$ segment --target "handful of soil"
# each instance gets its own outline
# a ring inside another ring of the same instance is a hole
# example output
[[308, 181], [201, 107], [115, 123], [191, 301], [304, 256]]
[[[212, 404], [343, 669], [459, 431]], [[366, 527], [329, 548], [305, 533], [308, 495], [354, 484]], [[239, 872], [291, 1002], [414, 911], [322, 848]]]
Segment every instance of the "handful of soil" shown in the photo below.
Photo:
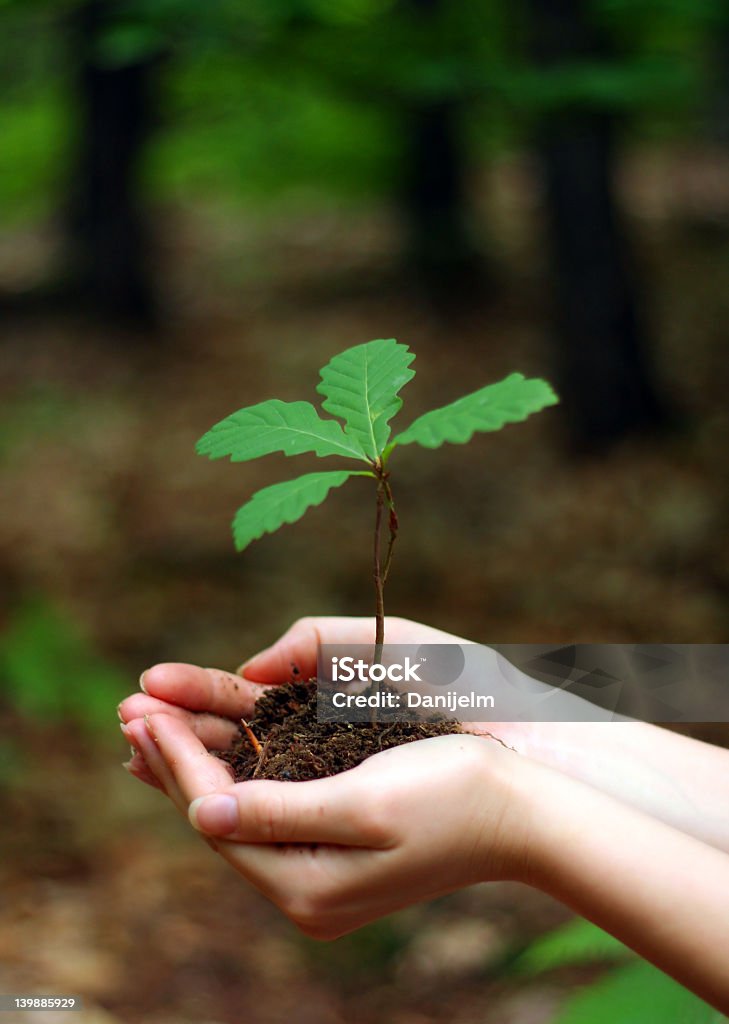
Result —
[[334, 775], [354, 767], [369, 757], [383, 750], [429, 737], [461, 732], [460, 722], [444, 719], [416, 722], [388, 721], [386, 708], [381, 713], [381, 720], [375, 724], [317, 720], [317, 698], [316, 681], [300, 681], [274, 686], [256, 701], [254, 717], [241, 730], [239, 738], [231, 749], [217, 752], [217, 756], [231, 765], [237, 782], [255, 778], [295, 781], [305, 781]]

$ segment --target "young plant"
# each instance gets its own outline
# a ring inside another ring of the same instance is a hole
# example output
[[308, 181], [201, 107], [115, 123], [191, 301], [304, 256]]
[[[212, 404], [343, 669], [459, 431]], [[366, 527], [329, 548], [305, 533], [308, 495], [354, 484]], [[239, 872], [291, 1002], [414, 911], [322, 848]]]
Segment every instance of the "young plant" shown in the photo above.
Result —
[[[391, 438], [390, 421], [402, 406], [399, 390], [416, 375], [410, 364], [415, 358], [407, 346], [392, 339], [381, 339], [351, 347], [333, 358], [321, 371], [317, 392], [324, 396], [323, 409], [337, 419], [320, 417], [314, 406], [306, 401], [288, 402], [273, 399], [239, 410], [214, 426], [197, 444], [197, 452], [213, 459], [227, 456], [234, 462], [247, 461], [276, 452], [292, 455], [313, 453], [320, 457], [339, 456], [368, 468], [313, 472], [260, 490], [235, 514], [232, 528], [236, 547], [241, 552], [252, 541], [302, 517], [307, 509], [323, 502], [330, 490], [354, 476], [370, 477], [375, 483], [375, 513], [373, 563], [376, 603], [375, 661], [380, 660], [384, 638], [384, 588], [390, 571], [398, 526], [391, 482], [390, 459], [396, 447], [415, 443], [427, 448], [436, 448], [445, 443], [467, 443], [475, 433], [495, 431], [559, 401], [548, 383], [538, 378], [528, 379], [518, 372], [417, 418], [407, 429]], [[381, 536], [386, 511], [389, 535], [384, 555]]]

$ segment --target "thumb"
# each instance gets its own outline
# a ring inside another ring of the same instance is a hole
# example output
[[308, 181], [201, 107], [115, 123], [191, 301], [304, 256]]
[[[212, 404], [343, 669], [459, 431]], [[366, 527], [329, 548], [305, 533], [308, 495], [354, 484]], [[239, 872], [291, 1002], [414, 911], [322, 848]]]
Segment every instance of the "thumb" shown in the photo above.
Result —
[[308, 679], [316, 674], [318, 646], [322, 644], [367, 643], [374, 642], [375, 628], [375, 618], [321, 617], [306, 617], [298, 620], [272, 645], [242, 664], [237, 670], [244, 678], [257, 683], [271, 684], [289, 681], [294, 678]]
[[355, 769], [338, 776], [294, 784], [267, 780], [255, 780], [238, 784], [194, 799], [188, 809], [189, 820], [197, 830], [207, 834], [245, 843], [322, 843], [348, 846], [385, 847], [392, 844], [390, 829], [373, 813], [365, 812], [366, 795], [358, 781], [362, 775]]
[[[274, 644], [241, 665], [237, 670], [244, 678], [256, 683], [271, 684], [289, 681], [294, 678], [308, 679], [316, 674], [317, 652], [319, 644], [375, 644], [375, 617], [321, 617], [299, 618]], [[433, 644], [470, 643], [468, 641], [422, 624], [398, 617], [386, 619], [385, 636], [387, 642], [396, 644], [427, 643]]]

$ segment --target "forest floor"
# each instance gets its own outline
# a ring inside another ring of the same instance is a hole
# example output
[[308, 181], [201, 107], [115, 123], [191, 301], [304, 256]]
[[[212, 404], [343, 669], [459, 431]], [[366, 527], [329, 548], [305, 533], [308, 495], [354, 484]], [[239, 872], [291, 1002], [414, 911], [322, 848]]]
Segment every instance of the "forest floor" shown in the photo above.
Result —
[[[402, 421], [513, 371], [552, 376], [535, 198], [513, 167], [493, 176], [483, 211], [490, 219], [495, 281], [487, 300], [444, 318], [398, 275], [391, 220], [384, 211], [319, 211], [272, 220], [215, 211], [160, 213], [158, 281], [168, 315], [158, 337], [139, 337], [71, 315], [5, 316], [0, 344], [0, 453], [4, 499], [0, 513], [0, 571], [4, 584], [2, 622], [11, 636], [20, 616], [41, 605], [80, 625], [94, 650], [128, 677], [131, 691], [141, 668], [161, 659], [233, 667], [304, 614], [372, 615], [369, 537], [373, 510], [363, 482], [355, 481], [297, 524], [235, 556], [228, 527], [233, 513], [253, 490], [294, 474], [293, 464], [278, 456], [257, 464], [212, 463], [194, 456], [194, 440], [225, 414], [266, 397], [316, 400], [317, 371], [337, 350], [376, 337], [396, 336], [415, 350], [417, 377], [406, 389]], [[407, 1024], [544, 1024], [582, 976], [566, 974], [516, 984], [502, 968], [509, 954], [568, 915], [550, 900], [512, 885], [481, 887], [400, 914], [327, 946], [305, 940], [264, 900], [232, 878], [164, 804], [121, 772], [127, 751], [113, 738], [114, 706], [95, 736], [74, 721], [28, 719], [0, 694], [0, 812], [5, 823], [0, 840], [0, 991], [83, 992], [92, 1007], [82, 1023], [177, 1024], [188, 1022]], [[720, 188], [712, 206], [688, 169], [673, 192], [664, 168], [647, 165], [624, 187], [663, 389], [684, 412], [685, 428], [668, 438], [631, 442], [591, 461], [567, 455], [557, 409], [463, 448], [399, 452], [392, 465], [401, 527], [387, 610], [484, 642], [729, 642], [729, 618], [728, 331], [729, 199]], [[0, 241], [0, 285], [32, 282], [48, 250], [48, 237], [30, 230]], [[58, 688], [74, 690], [73, 673], [59, 669]]]

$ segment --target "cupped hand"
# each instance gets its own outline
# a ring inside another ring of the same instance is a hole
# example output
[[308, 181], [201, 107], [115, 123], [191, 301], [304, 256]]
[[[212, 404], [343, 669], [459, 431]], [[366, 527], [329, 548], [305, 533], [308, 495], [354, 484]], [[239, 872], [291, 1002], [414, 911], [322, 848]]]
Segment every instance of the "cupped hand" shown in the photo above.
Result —
[[[239, 667], [236, 674], [184, 664], [161, 664], [147, 670], [140, 681], [144, 692], [130, 696], [118, 706], [122, 724], [145, 715], [168, 713], [187, 724], [208, 749], [227, 749], [238, 734], [239, 719], [252, 717], [255, 701], [267, 686], [279, 684], [294, 678], [308, 678], [316, 674], [318, 646], [371, 643], [374, 635], [375, 619], [346, 617], [307, 617], [299, 620], [274, 643]], [[646, 809], [655, 809], [644, 800], [647, 785], [634, 785], [640, 753], [645, 746], [645, 729], [636, 728], [638, 723], [520, 722], [463, 722], [464, 731], [495, 737], [519, 752]], [[472, 642], [411, 620], [392, 617], [386, 621], [386, 638], [389, 643], [416, 644], [466, 644]], [[137, 752], [126, 766], [133, 775], [153, 786], [159, 784]], [[655, 812], [669, 818], [662, 806]]]
[[273, 902], [307, 935], [329, 939], [342, 935], [392, 911], [479, 881], [521, 877], [527, 858], [529, 829], [523, 759], [493, 742], [475, 736], [451, 735], [415, 742], [377, 754], [351, 770], [327, 779], [295, 783], [254, 780], [233, 785], [228, 767], [212, 755], [181, 717], [154, 713], [145, 722], [137, 718], [128, 724], [131, 738], [162, 789], [229, 863]]
[[236, 675], [220, 670], [179, 663], [164, 663], [147, 670], [139, 680], [143, 692], [132, 694], [120, 703], [117, 710], [122, 724], [122, 732], [135, 749], [126, 768], [141, 781], [159, 788], [159, 781], [147, 765], [129, 730], [130, 723], [154, 714], [165, 713], [185, 724], [209, 750], [223, 750], [231, 746], [238, 733], [241, 718], [251, 717], [256, 699], [265, 688]]
[[[242, 664], [235, 673], [181, 663], [163, 663], [146, 670], [140, 679], [141, 692], [129, 696], [118, 705], [118, 713], [125, 737], [133, 743], [126, 727], [133, 720], [160, 713], [166, 713], [185, 723], [209, 750], [224, 750], [231, 746], [237, 735], [241, 718], [249, 719], [253, 714], [255, 701], [268, 686], [284, 683], [294, 678], [309, 678], [316, 675], [318, 645], [344, 643], [359, 644], [372, 642], [375, 630], [375, 619], [338, 617], [301, 618], [272, 645]], [[392, 617], [387, 620], [387, 640], [392, 643], [469, 643], [452, 635], [409, 620]], [[160, 784], [137, 749], [125, 767], [139, 780], [157, 788]]]
[[[313, 674], [318, 644], [371, 642], [372, 620], [307, 618], [233, 674], [186, 665], [158, 665], [143, 675], [143, 690], [120, 704], [123, 730], [136, 750], [130, 766], [136, 776], [163, 790], [208, 843], [310, 936], [333, 939], [392, 911], [478, 881], [508, 879], [527, 881], [572, 906], [723, 1011], [729, 1007], [725, 958], [727, 913], [720, 898], [727, 891], [726, 752], [642, 723], [473, 723], [468, 728], [497, 736], [529, 757], [477, 735], [459, 734], [420, 741], [379, 753], [341, 776], [308, 782], [249, 781], [234, 785], [230, 768], [210, 752], [232, 742], [240, 717], [249, 717], [262, 687]], [[388, 620], [388, 640], [403, 643], [465, 642], [407, 620]]]

